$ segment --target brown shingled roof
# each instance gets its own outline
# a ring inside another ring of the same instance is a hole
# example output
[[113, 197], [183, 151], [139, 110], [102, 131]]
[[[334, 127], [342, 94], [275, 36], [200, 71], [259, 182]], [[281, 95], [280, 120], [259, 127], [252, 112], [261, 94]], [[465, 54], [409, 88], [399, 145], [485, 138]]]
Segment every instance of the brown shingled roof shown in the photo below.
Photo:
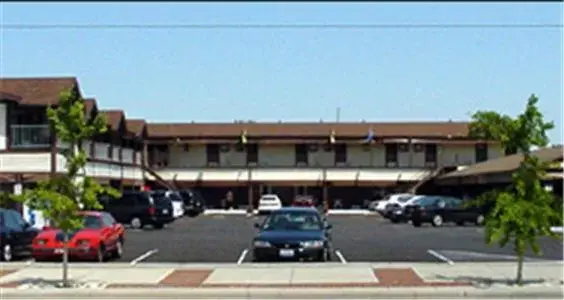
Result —
[[86, 116], [90, 116], [91, 114], [93, 109], [97, 107], [97, 103], [95, 98], [85, 98], [84, 101], [85, 112]]
[[[440, 177], [439, 179], [445, 179], [488, 174], [497, 173], [503, 173], [512, 171], [518, 168], [523, 159], [523, 154], [515, 154], [513, 155], [506, 156], [499, 158], [490, 160], [473, 165], [465, 169], [449, 173]], [[544, 148], [533, 152], [534, 155], [544, 162], [552, 162], [564, 159], [563, 158], [563, 146], [556, 146], [558, 147]]]
[[70, 77], [62, 77], [60, 78], [0, 78], [0, 90], [4, 93], [14, 94], [20, 97], [22, 99], [18, 103], [30, 105], [49, 105], [58, 103], [60, 94], [63, 91], [75, 87], [79, 87], [76, 78]]
[[129, 131], [133, 133], [137, 136], [141, 136], [146, 125], [146, 124], [145, 120], [139, 119], [127, 119], [126, 121], [126, 125]]
[[19, 102], [21, 99], [22, 98], [18, 96], [13, 94], [0, 91], [0, 100], [6, 100], [10, 101]]
[[328, 137], [334, 129], [336, 137], [365, 138], [371, 128], [377, 137], [411, 137], [444, 138], [450, 137], [455, 138], [463, 138], [468, 136], [468, 122], [408, 122], [404, 123], [218, 123], [214, 124], [208, 123], [180, 123], [175, 124], [163, 123], [147, 123], [148, 135], [153, 138], [192, 137], [237, 137], [245, 130], [248, 136], [265, 137]]
[[101, 110], [100, 113], [104, 114], [106, 118], [106, 120], [111, 129], [116, 131], [119, 130], [120, 124], [122, 120], [125, 116], [123, 111], [121, 110]]

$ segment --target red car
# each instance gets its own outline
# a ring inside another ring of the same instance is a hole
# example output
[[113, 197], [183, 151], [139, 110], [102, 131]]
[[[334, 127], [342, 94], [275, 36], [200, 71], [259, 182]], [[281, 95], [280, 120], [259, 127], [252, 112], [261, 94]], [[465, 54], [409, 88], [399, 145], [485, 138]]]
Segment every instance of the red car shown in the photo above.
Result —
[[[69, 259], [82, 259], [93, 260], [101, 262], [110, 257], [119, 258], [122, 254], [124, 238], [124, 226], [116, 222], [110, 213], [95, 211], [86, 211], [79, 213], [83, 218], [83, 227], [75, 232], [69, 235]], [[53, 259], [61, 259], [63, 251], [63, 242], [64, 236], [60, 230], [53, 228], [44, 228], [34, 239], [32, 243], [32, 254], [35, 260], [39, 261]]]
[[315, 207], [315, 202], [312, 196], [297, 196], [294, 200], [292, 204], [292, 206], [303, 207]]

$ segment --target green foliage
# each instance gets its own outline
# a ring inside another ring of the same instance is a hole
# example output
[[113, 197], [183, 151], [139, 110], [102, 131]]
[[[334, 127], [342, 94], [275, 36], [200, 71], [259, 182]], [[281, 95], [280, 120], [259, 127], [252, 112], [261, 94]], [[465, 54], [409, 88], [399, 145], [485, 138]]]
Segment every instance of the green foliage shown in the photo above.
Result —
[[478, 111], [472, 115], [472, 121], [469, 127], [469, 136], [475, 138], [496, 141], [500, 143], [502, 147], [507, 153], [514, 154], [519, 152], [524, 153], [530, 152], [532, 146], [545, 147], [550, 142], [546, 132], [554, 128], [554, 122], [545, 122], [542, 114], [537, 107], [538, 99], [534, 94], [529, 98], [524, 112], [515, 118], [493, 111]]
[[51, 126], [59, 140], [68, 146], [62, 153], [66, 162], [67, 173], [58, 175], [45, 181], [40, 181], [34, 189], [25, 189], [21, 195], [11, 197], [16, 201], [23, 203], [33, 209], [41, 211], [44, 217], [50, 221], [51, 225], [67, 233], [81, 227], [82, 218], [76, 214], [81, 210], [98, 209], [102, 208], [98, 201], [98, 194], [108, 194], [119, 198], [119, 191], [101, 185], [90, 177], [83, 176], [87, 160], [87, 154], [81, 147], [82, 141], [90, 139], [97, 135], [104, 133], [107, 129], [106, 121], [100, 114], [92, 120], [85, 115], [84, 101], [75, 89], [62, 92], [57, 107], [48, 107], [47, 113]]
[[546, 147], [549, 142], [547, 132], [554, 127], [553, 122], [545, 122], [542, 114], [537, 107], [538, 100], [533, 94], [528, 100], [525, 111], [515, 118], [492, 111], [478, 111], [472, 116], [473, 120], [470, 125], [470, 133], [472, 137], [498, 141], [507, 153], [523, 153], [523, 159], [518, 169], [513, 172], [510, 186], [504, 189], [490, 191], [481, 195], [470, 205], [489, 206], [491, 209], [485, 219], [485, 237], [488, 244], [497, 243], [502, 247], [509, 243], [513, 244], [514, 251], [520, 259], [516, 281], [521, 284], [523, 256], [528, 247], [535, 253], [540, 255], [541, 251], [537, 239], [542, 236], [561, 238], [559, 234], [551, 232], [551, 227], [562, 223], [562, 200], [556, 198], [552, 192], [545, 190], [542, 181], [549, 163], [542, 162], [530, 152], [533, 147]]

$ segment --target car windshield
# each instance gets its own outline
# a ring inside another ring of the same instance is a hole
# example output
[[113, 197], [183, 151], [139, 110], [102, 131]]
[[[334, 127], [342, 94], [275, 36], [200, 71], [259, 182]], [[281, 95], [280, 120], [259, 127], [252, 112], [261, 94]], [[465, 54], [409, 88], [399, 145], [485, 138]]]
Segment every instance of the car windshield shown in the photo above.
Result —
[[170, 193], [169, 196], [172, 201], [177, 201], [175, 202], [182, 201], [183, 201], [181, 196], [177, 193]]
[[275, 201], [276, 199], [275, 197], [271, 196], [263, 196], [261, 199], [261, 200], [266, 201]]
[[296, 230], [301, 231], [316, 230], [322, 230], [322, 222], [316, 214], [308, 212], [284, 212], [282, 213], [275, 213], [269, 216], [265, 221], [263, 226], [263, 230], [269, 231], [284, 230]]
[[433, 205], [436, 201], [437, 199], [434, 197], [424, 197], [415, 201], [414, 204], [420, 205], [422, 206], [426, 206]]
[[397, 201], [403, 203], [408, 201], [413, 198], [411, 197], [413, 196], [401, 196], [403, 197], [399, 197], [398, 196]]
[[102, 224], [100, 218], [96, 216], [95, 216], [88, 215], [83, 217], [83, 224], [82, 228], [93, 229], [97, 229], [102, 228]]

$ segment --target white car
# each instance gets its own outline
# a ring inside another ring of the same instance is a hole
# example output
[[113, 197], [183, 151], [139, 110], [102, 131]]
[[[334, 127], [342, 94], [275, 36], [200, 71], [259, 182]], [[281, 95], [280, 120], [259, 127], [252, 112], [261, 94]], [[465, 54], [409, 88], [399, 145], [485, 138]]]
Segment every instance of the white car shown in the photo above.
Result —
[[384, 215], [386, 211], [386, 207], [390, 204], [397, 204], [401, 202], [405, 202], [409, 200], [410, 198], [414, 196], [413, 194], [405, 193], [402, 193], [398, 194], [392, 194], [385, 197], [384, 199], [380, 200], [376, 206], [375, 210], [381, 214]]
[[259, 200], [258, 207], [258, 212], [259, 214], [264, 213], [268, 213], [278, 209], [282, 208], [282, 202], [278, 196], [274, 194], [266, 194], [261, 196]]
[[161, 196], [164, 194], [165, 197], [169, 198], [172, 202], [173, 212], [172, 211], [174, 219], [184, 216], [185, 211], [184, 208], [184, 204], [183, 199], [180, 194], [180, 193], [174, 191], [168, 190], [166, 191], [153, 191], [153, 196]]

